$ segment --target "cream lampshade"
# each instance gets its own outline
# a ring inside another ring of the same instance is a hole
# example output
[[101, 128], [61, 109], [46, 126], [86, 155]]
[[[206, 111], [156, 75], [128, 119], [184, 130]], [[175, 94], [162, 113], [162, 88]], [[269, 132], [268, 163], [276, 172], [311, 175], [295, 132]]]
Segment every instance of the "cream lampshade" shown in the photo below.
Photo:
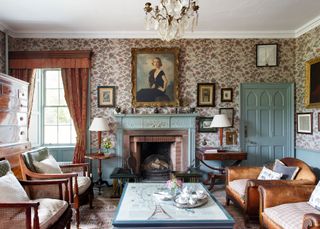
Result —
[[104, 118], [96, 118], [98, 117], [94, 118], [90, 126], [89, 130], [92, 131], [97, 131], [98, 133], [98, 143], [99, 151], [100, 153], [101, 145], [101, 132], [103, 131], [107, 131], [108, 129], [108, 124], [106, 119]]
[[224, 114], [217, 114], [219, 115], [215, 115], [211, 123], [210, 127], [219, 128], [220, 140], [220, 148], [222, 151], [223, 141], [223, 128], [232, 126], [226, 115]]

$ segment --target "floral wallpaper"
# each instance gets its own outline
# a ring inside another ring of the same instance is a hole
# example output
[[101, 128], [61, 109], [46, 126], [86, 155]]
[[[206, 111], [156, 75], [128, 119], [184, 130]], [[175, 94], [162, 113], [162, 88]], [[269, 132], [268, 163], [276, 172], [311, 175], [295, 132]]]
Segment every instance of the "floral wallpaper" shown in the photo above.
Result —
[[318, 130], [318, 114], [320, 113], [320, 109], [306, 109], [304, 105], [305, 79], [305, 62], [316, 57], [320, 57], [320, 25], [314, 29], [303, 35], [297, 38], [296, 61], [296, 71], [295, 75], [296, 89], [296, 112], [313, 112], [313, 135], [301, 134], [296, 134], [296, 148], [311, 150], [320, 151], [320, 133]]
[[0, 73], [4, 73], [5, 71], [5, 35], [1, 30], [0, 32]]
[[[294, 82], [295, 70], [295, 39], [190, 39], [185, 39], [168, 43], [157, 39], [20, 39], [10, 38], [10, 51], [28, 50], [92, 50], [93, 54], [90, 86], [91, 88], [91, 118], [99, 116], [107, 117], [110, 123], [112, 139], [114, 139], [115, 128], [112, 108], [97, 108], [97, 86], [104, 85], [116, 86], [116, 105], [127, 110], [131, 110], [131, 48], [154, 47], [180, 47], [180, 74], [179, 78], [180, 90], [180, 98], [183, 110], [190, 106], [196, 108], [197, 101], [197, 83], [216, 82], [216, 107], [210, 108], [197, 108], [197, 110], [201, 116], [212, 116], [218, 113], [220, 107], [231, 107], [235, 109], [235, 117], [234, 130], [239, 130], [239, 89], [240, 83], [247, 82]], [[279, 55], [279, 67], [256, 68], [256, 58], [256, 54], [255, 45], [259, 43], [278, 43], [280, 52]], [[209, 145], [218, 145], [218, 133], [197, 133], [197, 144], [200, 146], [205, 138]], [[230, 87], [234, 89], [234, 95], [233, 102], [224, 103], [220, 103], [220, 89], [225, 87]], [[154, 108], [138, 108], [139, 112], [152, 112]], [[96, 145], [96, 135], [91, 135], [92, 139], [92, 144]], [[170, 108], [162, 108], [162, 112], [169, 112]]]

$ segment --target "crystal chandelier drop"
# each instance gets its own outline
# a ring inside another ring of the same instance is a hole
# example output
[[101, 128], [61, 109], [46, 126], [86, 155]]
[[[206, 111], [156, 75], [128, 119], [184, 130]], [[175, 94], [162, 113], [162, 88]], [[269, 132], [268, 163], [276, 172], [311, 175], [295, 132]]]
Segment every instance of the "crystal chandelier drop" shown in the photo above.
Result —
[[195, 0], [160, 0], [160, 4], [153, 8], [150, 2], [147, 2], [145, 5], [144, 10], [146, 14], [145, 23], [145, 28], [148, 30], [153, 29], [158, 31], [160, 35], [162, 40], [169, 41], [173, 39], [179, 39], [184, 35], [185, 30], [189, 29], [193, 32], [195, 27], [197, 26], [198, 18], [198, 13], [199, 7]]

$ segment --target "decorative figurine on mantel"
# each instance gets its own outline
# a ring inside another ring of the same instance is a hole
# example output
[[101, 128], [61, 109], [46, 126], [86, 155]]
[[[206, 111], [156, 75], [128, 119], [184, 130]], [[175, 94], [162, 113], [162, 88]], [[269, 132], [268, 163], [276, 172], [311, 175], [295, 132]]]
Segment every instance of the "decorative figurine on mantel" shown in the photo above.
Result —
[[121, 113], [121, 109], [118, 105], [114, 110], [115, 115], [116, 114], [120, 114]]

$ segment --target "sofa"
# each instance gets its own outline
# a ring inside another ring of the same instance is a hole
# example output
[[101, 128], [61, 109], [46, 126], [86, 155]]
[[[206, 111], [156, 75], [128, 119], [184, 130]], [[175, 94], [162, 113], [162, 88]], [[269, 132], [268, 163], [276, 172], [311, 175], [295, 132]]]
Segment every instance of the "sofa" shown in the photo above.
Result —
[[316, 186], [311, 185], [301, 186], [289, 186], [285, 185], [279, 186], [262, 185], [257, 189], [259, 189], [260, 199], [260, 223], [263, 228], [276, 229], [295, 229], [320, 228], [320, 211], [315, 208], [308, 203], [308, 201], [315, 187]]
[[250, 219], [257, 219], [259, 216], [259, 195], [258, 186], [266, 184], [279, 185], [292, 185], [296, 186], [301, 185], [315, 185], [317, 180], [316, 176], [312, 170], [307, 164], [302, 161], [298, 159], [288, 157], [280, 160], [280, 161], [287, 166], [295, 166], [299, 167], [299, 170], [294, 179], [295, 180], [259, 180], [257, 179], [263, 167], [230, 167], [226, 168], [226, 205], [230, 205], [230, 199], [233, 203], [241, 208], [245, 214], [245, 218], [246, 222]]

